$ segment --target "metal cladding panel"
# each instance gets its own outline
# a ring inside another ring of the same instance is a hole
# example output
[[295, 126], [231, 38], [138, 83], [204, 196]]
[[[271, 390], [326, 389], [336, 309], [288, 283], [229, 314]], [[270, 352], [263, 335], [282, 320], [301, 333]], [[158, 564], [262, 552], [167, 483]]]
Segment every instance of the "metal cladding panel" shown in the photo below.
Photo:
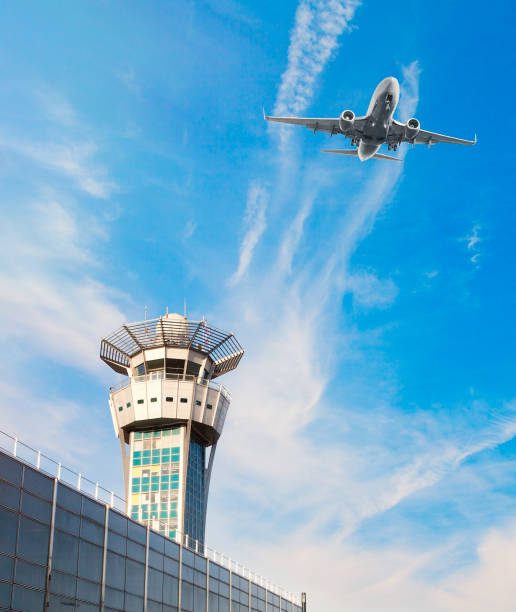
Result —
[[109, 403], [110, 413], [111, 413], [113, 425], [115, 432], [115, 434], [118, 438], [119, 432], [117, 418], [112, 398], [110, 396]]
[[147, 421], [149, 417], [148, 416], [147, 406], [145, 401], [145, 399], [143, 404], [136, 404], [134, 414], [135, 412], [135, 421]]
[[[116, 434], [122, 429], [129, 430], [140, 424], [145, 427], [163, 420], [171, 422], [176, 420], [186, 421], [191, 418], [194, 423], [201, 424], [213, 430], [216, 439], [222, 432], [225, 415], [229, 406], [229, 401], [221, 391], [221, 387], [214, 388], [204, 383], [196, 383], [192, 381], [150, 380], [143, 381], [132, 379], [130, 383], [122, 389], [111, 391], [110, 405]], [[173, 401], [167, 401], [168, 396]], [[182, 403], [181, 399], [187, 400]], [[156, 397], [156, 401], [151, 400]]]
[[184, 419], [186, 420], [190, 418], [190, 400], [186, 403], [182, 402], [179, 399], [177, 410], [177, 414], [179, 419]]
[[192, 408], [192, 419], [199, 422], [202, 422], [203, 408], [203, 406], [198, 406], [195, 402]]
[[161, 418], [161, 380], [151, 381], [153, 380], [147, 382], [147, 407], [148, 415], [149, 419]]
[[[131, 387], [129, 386], [123, 389], [113, 393], [113, 397], [114, 407], [119, 427], [123, 427], [134, 420], [134, 416]], [[131, 404], [128, 408], [127, 404]]]

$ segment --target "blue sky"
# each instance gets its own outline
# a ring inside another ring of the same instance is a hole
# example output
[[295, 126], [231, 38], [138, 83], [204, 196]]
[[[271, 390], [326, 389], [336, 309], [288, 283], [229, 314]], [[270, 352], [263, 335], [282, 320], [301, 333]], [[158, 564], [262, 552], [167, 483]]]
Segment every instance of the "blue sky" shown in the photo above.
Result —
[[[223, 380], [234, 396], [231, 411], [217, 455], [210, 497], [207, 540], [213, 546], [293, 591], [307, 590], [311, 610], [404, 611], [510, 610], [515, 600], [516, 506], [516, 400], [513, 384], [515, 330], [511, 323], [515, 305], [512, 110], [514, 55], [510, 50], [514, 9], [501, 1], [486, 7], [472, 2], [391, 4], [349, 0], [309, 0], [259, 3], [209, 0], [178, 3], [8, 3], [0, 7], [0, 89], [3, 113], [0, 119], [1, 292], [0, 313], [4, 377], [0, 383], [2, 428], [121, 492], [120, 455], [107, 408], [107, 387], [117, 378], [98, 358], [99, 340], [123, 323], [161, 315], [167, 308], [201, 318], [234, 332], [247, 351], [239, 369]], [[335, 117], [347, 107], [362, 115], [377, 83], [389, 74], [400, 79], [402, 94], [396, 118], [418, 117], [424, 128], [468, 139], [478, 133], [478, 146], [403, 149], [404, 165], [343, 159], [319, 153], [331, 139], [305, 130], [264, 124], [262, 110]]]

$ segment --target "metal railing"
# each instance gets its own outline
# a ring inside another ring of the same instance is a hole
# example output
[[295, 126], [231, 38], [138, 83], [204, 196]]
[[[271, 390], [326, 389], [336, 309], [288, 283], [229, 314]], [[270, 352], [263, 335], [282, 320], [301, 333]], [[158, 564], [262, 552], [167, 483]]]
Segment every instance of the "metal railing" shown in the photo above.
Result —
[[126, 508], [126, 504], [125, 499], [106, 489], [97, 482], [90, 480], [81, 473], [76, 472], [73, 470], [52, 459], [40, 451], [32, 448], [18, 439], [0, 430], [0, 448], [29, 465], [84, 493], [103, 503], [107, 504], [111, 507], [117, 509], [125, 514]]
[[[106, 504], [126, 515], [126, 503], [125, 499], [104, 488], [98, 483], [87, 478], [81, 473], [76, 472], [56, 461], [39, 451], [22, 442], [16, 437], [10, 435], [0, 430], [0, 448], [17, 459], [46, 474], [53, 477], [102, 503]], [[241, 564], [194, 539], [188, 535], [176, 531], [175, 541], [184, 547], [220, 565], [229, 571], [234, 572], [269, 591], [301, 607], [301, 599], [299, 595], [292, 593], [273, 583]]]
[[221, 384], [210, 381], [206, 381], [204, 378], [186, 374], [187, 375], [164, 372], [164, 370], [157, 370], [147, 374], [135, 376], [131, 379], [122, 381], [117, 385], [110, 386], [110, 391], [115, 391], [123, 389], [130, 386], [131, 382], [143, 382], [159, 380], [168, 380], [194, 382], [198, 385], [202, 386], [206, 386], [216, 391], [220, 391], [221, 395], [230, 402], [231, 402], [232, 397], [229, 391]]

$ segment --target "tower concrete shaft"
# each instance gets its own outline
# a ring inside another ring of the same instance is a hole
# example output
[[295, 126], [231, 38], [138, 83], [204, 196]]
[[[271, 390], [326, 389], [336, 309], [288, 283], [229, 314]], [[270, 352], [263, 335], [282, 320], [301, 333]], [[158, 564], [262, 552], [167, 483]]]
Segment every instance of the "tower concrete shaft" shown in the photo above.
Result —
[[128, 514], [135, 519], [170, 537], [187, 536], [203, 543], [209, 485], [215, 452], [231, 400], [230, 392], [213, 380], [222, 374], [236, 368], [244, 352], [233, 334], [223, 332], [202, 321], [190, 321], [178, 314], [168, 314], [157, 319], [122, 325], [120, 329], [101, 341], [100, 356], [113, 370], [128, 377], [128, 381], [110, 389], [109, 404], [115, 432], [120, 441]]

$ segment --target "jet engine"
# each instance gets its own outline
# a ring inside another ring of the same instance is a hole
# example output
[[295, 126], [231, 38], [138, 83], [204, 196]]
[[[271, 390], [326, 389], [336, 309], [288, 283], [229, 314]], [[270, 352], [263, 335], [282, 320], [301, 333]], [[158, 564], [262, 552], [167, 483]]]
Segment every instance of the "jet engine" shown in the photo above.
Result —
[[352, 127], [355, 118], [355, 114], [350, 110], [344, 110], [339, 118], [339, 125], [341, 132], [345, 133]]
[[407, 140], [411, 140], [415, 139], [420, 129], [420, 122], [415, 118], [410, 118], [407, 122], [405, 126], [405, 136]]

